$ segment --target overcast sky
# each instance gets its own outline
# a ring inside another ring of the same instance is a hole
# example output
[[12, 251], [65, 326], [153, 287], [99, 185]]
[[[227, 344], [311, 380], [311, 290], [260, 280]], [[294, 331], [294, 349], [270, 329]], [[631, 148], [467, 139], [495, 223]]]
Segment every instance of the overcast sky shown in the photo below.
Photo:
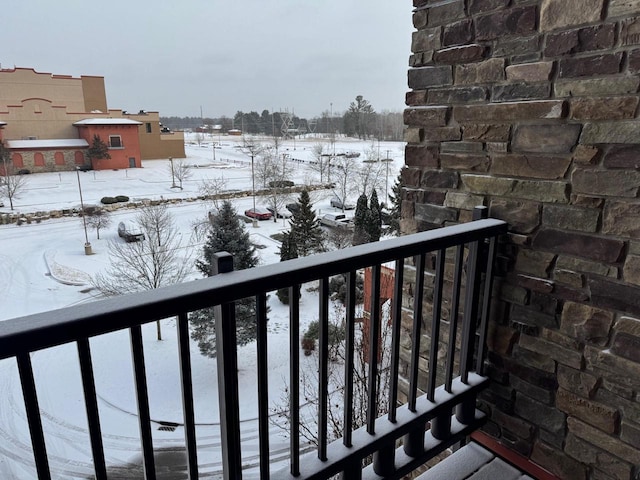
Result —
[[105, 76], [108, 106], [130, 111], [157, 110], [164, 116], [199, 116], [201, 107], [204, 116], [231, 116], [238, 110], [292, 110], [301, 117], [314, 117], [333, 107], [334, 113], [344, 111], [357, 95], [363, 95], [378, 110], [403, 110], [412, 29], [411, 16], [412, 9], [410, 0], [223, 0], [111, 0], [103, 3], [84, 0], [14, 0], [3, 10], [0, 31], [0, 63], [2, 68], [33, 67], [36, 71], [60, 74]]

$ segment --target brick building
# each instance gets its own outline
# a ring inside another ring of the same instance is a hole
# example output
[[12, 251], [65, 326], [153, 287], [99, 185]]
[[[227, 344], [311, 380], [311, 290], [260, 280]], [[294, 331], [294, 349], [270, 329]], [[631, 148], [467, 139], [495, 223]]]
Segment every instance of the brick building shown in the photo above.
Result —
[[92, 169], [140, 167], [142, 159], [165, 158], [185, 158], [183, 133], [162, 131], [158, 113], [142, 111], [136, 114], [108, 108], [103, 77], [89, 76], [74, 77], [37, 72], [28, 68], [0, 69], [0, 120], [4, 128], [4, 140], [9, 150], [14, 168], [28, 170], [33, 172], [72, 169], [78, 166], [89, 166], [86, 151], [96, 132], [109, 147], [112, 159], [95, 161]]
[[640, 2], [625, 0], [414, 0], [414, 26], [405, 122], [408, 127], [403, 187], [402, 229], [409, 233], [469, 220], [474, 205], [487, 205], [491, 216], [508, 221], [511, 230], [501, 247], [502, 278], [494, 300], [489, 362], [493, 386], [482, 402], [491, 419], [485, 433], [565, 479], [633, 479], [640, 475], [640, 122], [638, 115], [640, 75]]

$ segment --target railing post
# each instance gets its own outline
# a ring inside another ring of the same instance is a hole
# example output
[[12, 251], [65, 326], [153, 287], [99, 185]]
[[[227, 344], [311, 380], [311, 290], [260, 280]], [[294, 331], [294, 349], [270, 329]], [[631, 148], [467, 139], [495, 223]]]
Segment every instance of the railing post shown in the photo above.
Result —
[[[478, 305], [480, 292], [481, 270], [481, 239], [470, 243], [467, 264], [467, 272], [466, 291], [464, 311], [464, 320], [461, 343], [460, 374], [463, 384], [468, 382], [468, 374], [472, 366], [478, 316]], [[456, 406], [456, 417], [462, 424], [470, 424], [475, 418], [475, 396], [464, 398], [462, 403]], [[472, 220], [479, 220], [488, 217], [488, 209], [482, 206], [474, 207]]]
[[[242, 478], [239, 411], [238, 378], [235, 306], [233, 302], [220, 305], [214, 307], [214, 312], [216, 339], [218, 385], [223, 473], [225, 480], [233, 480]], [[212, 275], [227, 273], [233, 271], [233, 256], [226, 252], [218, 252], [213, 255], [212, 268]]]

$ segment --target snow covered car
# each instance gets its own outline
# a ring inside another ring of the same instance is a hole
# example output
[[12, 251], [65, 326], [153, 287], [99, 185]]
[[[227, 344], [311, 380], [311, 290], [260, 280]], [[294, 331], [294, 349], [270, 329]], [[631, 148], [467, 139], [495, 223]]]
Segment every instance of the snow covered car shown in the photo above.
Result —
[[132, 221], [121, 221], [118, 226], [118, 235], [126, 241], [131, 242], [145, 240], [145, 236], [138, 225]]
[[267, 220], [272, 217], [272, 213], [268, 209], [260, 207], [256, 207], [255, 209], [252, 208], [247, 210], [244, 212], [245, 216], [256, 219], [261, 220]]
[[292, 214], [288, 209], [284, 207], [276, 211], [275, 209], [271, 207], [267, 207], [266, 209], [274, 216], [278, 218], [291, 218]]
[[355, 205], [346, 201], [343, 202], [341, 199], [336, 196], [335, 196], [331, 199], [330, 204], [332, 207], [346, 210], [350, 210], [355, 209]]

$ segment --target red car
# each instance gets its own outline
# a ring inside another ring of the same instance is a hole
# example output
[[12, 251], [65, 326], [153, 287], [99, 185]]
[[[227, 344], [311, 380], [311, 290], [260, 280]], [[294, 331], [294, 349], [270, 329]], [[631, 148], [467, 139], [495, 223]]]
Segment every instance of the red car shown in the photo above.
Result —
[[267, 210], [268, 209], [258, 207], [254, 209], [253, 208], [249, 209], [244, 212], [245, 216], [256, 219], [261, 220], [267, 220], [272, 218], [272, 213]]

